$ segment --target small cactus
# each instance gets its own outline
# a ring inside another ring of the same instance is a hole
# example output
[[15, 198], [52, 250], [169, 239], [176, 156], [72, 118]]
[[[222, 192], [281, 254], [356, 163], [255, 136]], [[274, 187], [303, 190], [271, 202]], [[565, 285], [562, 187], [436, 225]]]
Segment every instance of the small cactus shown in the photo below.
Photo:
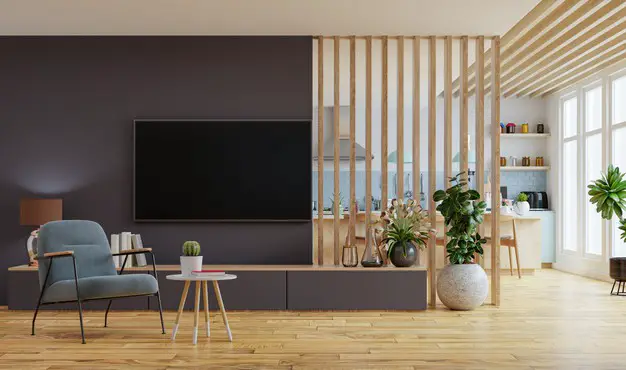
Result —
[[186, 256], [199, 256], [201, 251], [200, 244], [196, 241], [185, 241], [183, 245], [183, 255]]

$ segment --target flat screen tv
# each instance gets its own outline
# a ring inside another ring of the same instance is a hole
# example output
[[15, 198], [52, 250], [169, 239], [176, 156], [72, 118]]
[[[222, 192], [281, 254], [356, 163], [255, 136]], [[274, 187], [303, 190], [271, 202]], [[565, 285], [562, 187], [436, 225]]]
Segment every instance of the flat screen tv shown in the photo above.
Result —
[[143, 119], [134, 121], [134, 221], [309, 221], [312, 216], [312, 137], [310, 120], [149, 120]]

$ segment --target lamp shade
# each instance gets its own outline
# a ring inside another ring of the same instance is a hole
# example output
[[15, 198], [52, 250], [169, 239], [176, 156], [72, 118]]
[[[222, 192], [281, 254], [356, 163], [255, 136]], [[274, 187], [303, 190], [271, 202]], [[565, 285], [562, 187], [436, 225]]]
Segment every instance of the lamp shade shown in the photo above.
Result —
[[[398, 159], [397, 151], [394, 151], [389, 154], [388, 159], [388, 163], [397, 163]], [[404, 152], [404, 159], [403, 157], [404, 162], [402, 163], [412, 163], [412, 153], [410, 152]]]
[[62, 220], [62, 199], [21, 199], [20, 204], [20, 225], [25, 226], [39, 226], [51, 221]]

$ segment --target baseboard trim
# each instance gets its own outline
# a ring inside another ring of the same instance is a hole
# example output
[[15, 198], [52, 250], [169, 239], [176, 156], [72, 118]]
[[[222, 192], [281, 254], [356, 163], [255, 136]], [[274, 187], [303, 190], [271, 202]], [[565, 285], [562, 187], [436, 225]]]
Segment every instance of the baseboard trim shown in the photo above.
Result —
[[551, 269], [552, 267], [552, 263], [542, 263], [541, 266], [542, 269]]

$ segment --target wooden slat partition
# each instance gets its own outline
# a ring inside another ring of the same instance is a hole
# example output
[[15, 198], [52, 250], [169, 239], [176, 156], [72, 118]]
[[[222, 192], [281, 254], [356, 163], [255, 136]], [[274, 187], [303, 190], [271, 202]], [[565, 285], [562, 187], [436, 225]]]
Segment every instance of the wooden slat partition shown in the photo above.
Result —
[[[428, 172], [429, 176], [429, 208], [428, 208], [431, 224], [436, 225], [436, 219], [435, 203], [432, 197], [436, 189], [436, 94], [436, 38], [432, 36], [429, 40], [429, 67], [428, 98], [429, 134], [429, 168]], [[428, 263], [429, 303], [430, 307], [435, 307], [437, 302], [436, 283], [436, 235], [430, 237], [430, 244], [428, 249], [429, 259]]]
[[[452, 38], [448, 36], [445, 40], [444, 45], [444, 186], [448, 186], [448, 180], [452, 175], [452, 109], [453, 104], [452, 95]], [[446, 246], [448, 241], [448, 237], [445, 234], [446, 229], [443, 236], [444, 242], [443, 252], [444, 256], [444, 263], [446, 263], [447, 255], [447, 251]]]
[[[324, 55], [323, 51], [324, 47], [324, 40], [320, 37], [318, 40], [318, 108], [318, 167], [318, 201], [317, 205], [318, 211], [318, 220], [323, 220], [324, 210], [324, 191], [323, 187], [324, 183], [324, 101]], [[318, 221], [317, 228], [317, 263], [324, 266], [324, 222]]]
[[397, 50], [397, 65], [398, 69], [397, 74], [397, 143], [397, 169], [396, 176], [397, 190], [396, 199], [404, 199], [404, 38], [400, 36], [398, 39]]
[[[481, 199], [485, 200], [484, 193], [484, 144], [484, 83], [484, 38], [481, 37], [476, 40], [476, 80], [477, 82], [475, 92], [475, 109], [476, 165], [476, 190], [481, 194]], [[484, 226], [481, 224], [478, 229], [480, 236], [484, 235]], [[480, 263], [484, 266], [484, 260], [480, 258]]]
[[413, 161], [412, 165], [413, 179], [413, 198], [419, 202], [420, 198], [420, 114], [420, 39], [417, 37], [413, 39], [413, 88], [412, 127], [413, 131], [412, 144], [412, 153]]
[[370, 242], [374, 242], [370, 240], [371, 219], [372, 193], [372, 179], [371, 175], [372, 169], [372, 38], [367, 36], [366, 41], [366, 88], [365, 103], [366, 125], [365, 130], [366, 140], [365, 142], [366, 158], [365, 164], [366, 168], [365, 178], [366, 176], [366, 195], [365, 199], [366, 219], [366, 242], [368, 246]]
[[[491, 67], [492, 71], [491, 76], [491, 85], [492, 89], [491, 98], [491, 118], [492, 140], [491, 144], [492, 154], [491, 172], [492, 176], [491, 188], [492, 198], [492, 205], [499, 205], [501, 201], [499, 196], [500, 192], [500, 167], [499, 163], [500, 153], [500, 55], [500, 37], [493, 37], [491, 48], [492, 59]], [[500, 213], [497, 211], [492, 211], [491, 226], [491, 231], [492, 245], [491, 250], [492, 254], [491, 267], [491, 300], [494, 305], [500, 306]]]
[[355, 211], [359, 211], [356, 205], [356, 141], [355, 135], [356, 127], [356, 72], [355, 68], [356, 58], [356, 40], [354, 36], [350, 40], [350, 135], [350, 204], [349, 208], [350, 212], [350, 223], [349, 228], [351, 245], [355, 244], [356, 215], [351, 214]]
[[462, 37], [460, 41], [460, 94], [459, 99], [460, 117], [460, 172], [464, 173], [463, 177], [466, 181], [468, 178], [468, 161], [469, 155], [468, 130], [468, 41], [467, 37]]
[[340, 38], [336, 36], [334, 39], [334, 122], [334, 180], [334, 205], [333, 209], [334, 219], [333, 226], [334, 246], [334, 264], [339, 266], [340, 260], [340, 242], [339, 233], [340, 229], [339, 206], [339, 197], [340, 187], [339, 176], [340, 168], [339, 164], [340, 160], [340, 154], [339, 149], [340, 145], [339, 141], [340, 101]]
[[388, 118], [388, 37], [382, 37], [382, 76], [381, 111], [381, 178], [381, 208], [386, 209], [388, 198]]

